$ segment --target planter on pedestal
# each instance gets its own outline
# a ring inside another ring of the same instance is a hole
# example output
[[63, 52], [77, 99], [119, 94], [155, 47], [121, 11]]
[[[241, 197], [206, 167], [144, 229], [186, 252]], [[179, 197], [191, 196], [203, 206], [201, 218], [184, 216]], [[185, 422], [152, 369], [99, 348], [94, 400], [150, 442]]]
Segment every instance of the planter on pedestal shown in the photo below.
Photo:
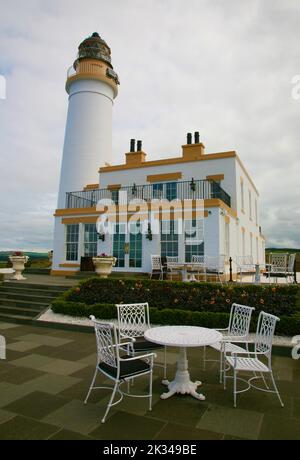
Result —
[[15, 269], [15, 274], [12, 278], [12, 279], [19, 280], [24, 280], [26, 279], [22, 274], [25, 268], [25, 265], [29, 259], [29, 257], [27, 256], [19, 256], [11, 255], [13, 256], [9, 256], [9, 259], [12, 263], [14, 271]]
[[112, 256], [107, 257], [95, 256], [97, 257], [93, 257], [93, 261], [95, 268], [96, 273], [101, 277], [99, 278], [107, 278], [109, 274], [110, 275], [112, 271], [112, 267], [115, 266], [116, 261], [117, 259], [116, 258]]

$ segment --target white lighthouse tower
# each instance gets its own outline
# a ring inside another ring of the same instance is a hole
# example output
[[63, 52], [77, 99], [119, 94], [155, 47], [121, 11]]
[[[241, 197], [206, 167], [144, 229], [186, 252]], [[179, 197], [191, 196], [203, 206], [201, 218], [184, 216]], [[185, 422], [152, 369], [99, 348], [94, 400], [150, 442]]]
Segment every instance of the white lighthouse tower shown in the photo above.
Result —
[[90, 37], [84, 40], [79, 46], [78, 56], [73, 65], [69, 70], [66, 85], [66, 90], [69, 95], [69, 102], [62, 161], [58, 200], [58, 209], [64, 208], [66, 203], [66, 193], [83, 190], [86, 185], [98, 183], [98, 168], [106, 163], [110, 163], [112, 155], [112, 109], [114, 99], [117, 95], [118, 75], [114, 72], [111, 62], [111, 50], [104, 40], [96, 32]]

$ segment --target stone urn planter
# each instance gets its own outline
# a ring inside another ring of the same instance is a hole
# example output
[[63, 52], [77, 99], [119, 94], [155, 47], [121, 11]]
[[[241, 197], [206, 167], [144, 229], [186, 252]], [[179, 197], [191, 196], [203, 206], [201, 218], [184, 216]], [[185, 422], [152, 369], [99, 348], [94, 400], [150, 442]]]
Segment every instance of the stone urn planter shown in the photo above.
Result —
[[9, 260], [11, 261], [13, 266], [13, 270], [15, 270], [15, 274], [14, 275], [11, 279], [20, 280], [24, 280], [26, 279], [22, 274], [25, 268], [25, 265], [29, 259], [29, 257], [24, 255], [11, 255], [13, 256], [9, 256]]
[[112, 270], [112, 269], [115, 265], [116, 261], [116, 257], [104, 255], [100, 255], [92, 258], [95, 267], [95, 271], [100, 277], [101, 278], [106, 278], [111, 274]]

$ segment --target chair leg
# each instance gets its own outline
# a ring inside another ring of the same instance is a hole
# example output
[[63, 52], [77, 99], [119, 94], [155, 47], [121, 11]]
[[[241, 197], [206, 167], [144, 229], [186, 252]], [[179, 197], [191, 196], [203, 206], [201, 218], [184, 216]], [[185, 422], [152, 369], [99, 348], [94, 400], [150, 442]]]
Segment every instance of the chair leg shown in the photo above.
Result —
[[152, 369], [150, 373], [149, 390], [149, 411], [152, 411], [152, 394], [153, 378], [153, 371]]
[[237, 387], [237, 377], [236, 373], [237, 375], [235, 368], [234, 371], [234, 390], [233, 388], [234, 396], [234, 407], [236, 408], [237, 403], [236, 399], [237, 401], [236, 385]]
[[96, 367], [95, 371], [91, 384], [86, 397], [84, 403], [85, 405], [87, 402], [91, 392], [94, 385], [98, 370], [97, 369]]
[[225, 361], [224, 367], [223, 378], [223, 387], [225, 391], [226, 389], [226, 381], [227, 377], [226, 368], [226, 359]]
[[116, 380], [115, 384], [111, 397], [105, 412], [104, 416], [101, 421], [103, 423], [105, 423], [106, 418], [111, 407], [116, 393], [117, 388], [119, 384], [118, 380], [117, 382]]
[[273, 372], [270, 373], [273, 385], [274, 388], [279, 400], [282, 407], [284, 407], [284, 404], [282, 400], [277, 387], [275, 381], [273, 374]]
[[219, 383], [222, 383], [223, 367], [224, 354], [222, 348], [220, 351], [220, 368], [219, 379]]

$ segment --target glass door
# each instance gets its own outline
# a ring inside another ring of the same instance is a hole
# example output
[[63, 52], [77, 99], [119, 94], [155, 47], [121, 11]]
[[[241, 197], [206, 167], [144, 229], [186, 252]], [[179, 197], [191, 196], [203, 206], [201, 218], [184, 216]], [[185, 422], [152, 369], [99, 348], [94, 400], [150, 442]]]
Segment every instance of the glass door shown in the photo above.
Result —
[[142, 246], [143, 240], [141, 223], [139, 221], [131, 223], [128, 225], [124, 223], [115, 225], [115, 232], [113, 238], [113, 256], [117, 258], [116, 267], [121, 268], [127, 269], [138, 268], [142, 268]]

